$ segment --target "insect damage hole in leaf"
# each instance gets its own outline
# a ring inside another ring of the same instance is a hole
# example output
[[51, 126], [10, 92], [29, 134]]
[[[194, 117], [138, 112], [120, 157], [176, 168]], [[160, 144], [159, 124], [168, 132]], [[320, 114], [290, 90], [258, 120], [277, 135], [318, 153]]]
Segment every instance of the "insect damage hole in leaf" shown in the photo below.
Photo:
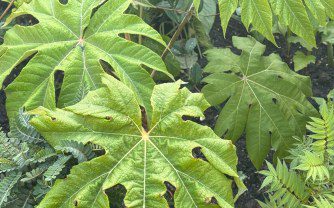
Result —
[[15, 21], [17, 25], [24, 26], [31, 26], [35, 25], [39, 23], [38, 18], [37, 20], [34, 16], [27, 14], [25, 15], [23, 15], [15, 18]]
[[115, 71], [111, 65], [107, 62], [101, 59], [99, 61], [102, 67], [106, 73], [114, 77], [115, 79], [120, 80], [117, 76], [117, 73], [116, 75]]
[[272, 102], [275, 104], [277, 104], [278, 100], [276, 98], [272, 98]]
[[174, 186], [170, 183], [166, 181], [165, 180], [164, 184], [166, 187], [166, 192], [163, 196], [166, 200], [169, 206], [169, 207], [173, 207], [175, 203], [174, 196], [176, 190], [175, 186]]
[[[104, 193], [105, 190], [118, 184], [122, 184], [128, 190], [124, 200], [125, 207], [139, 206], [144, 207], [166, 207], [169, 203], [162, 197], [167, 190], [163, 182], [167, 181], [175, 187], [174, 202], [174, 207], [201, 207], [207, 205], [205, 198], [215, 196], [220, 207], [233, 207], [233, 192], [231, 188], [233, 180], [240, 180], [236, 171], [237, 160], [235, 146], [229, 141], [223, 140], [216, 136], [210, 128], [191, 121], [183, 121], [181, 116], [203, 117], [203, 111], [209, 107], [202, 94], [192, 93], [186, 88], [180, 89], [181, 82], [157, 85], [154, 89], [151, 98], [152, 114], [148, 115], [146, 131], [143, 127], [141, 106], [134, 97], [134, 93], [126, 86], [109, 75], [104, 75], [102, 79], [104, 86], [97, 90], [91, 92], [81, 101], [75, 105], [53, 111], [42, 108], [34, 110], [35, 116], [31, 122], [41, 133], [52, 146], [56, 146], [60, 140], [71, 140], [78, 141], [84, 144], [90, 142], [105, 148], [106, 154], [75, 166], [71, 171], [66, 180], [59, 180], [41, 203], [40, 207], [58, 206], [56, 207], [67, 206], [76, 199], [82, 207], [92, 206], [97, 207], [105, 207], [110, 204]], [[201, 151], [207, 161], [193, 157], [193, 149], [201, 146]], [[50, 117], [58, 118], [56, 122], [52, 122]], [[105, 118], [113, 117], [112, 121]], [[229, 178], [225, 175], [233, 177]]]
[[60, 70], [56, 70], [54, 74], [54, 79], [55, 95], [55, 99], [57, 105], [59, 98], [63, 82], [64, 78], [64, 71]]
[[124, 203], [124, 199], [127, 192], [126, 188], [121, 184], [118, 184], [104, 191], [108, 197], [109, 201], [109, 207], [116, 208], [116, 207], [119, 208], [123, 207], [125, 208]]
[[[56, 107], [53, 76], [56, 70], [64, 70], [64, 78], [58, 102], [59, 107], [69, 106], [77, 102], [84, 92], [97, 89], [102, 86], [100, 76], [104, 71], [99, 60], [103, 60], [111, 65], [119, 79], [134, 91], [136, 99], [150, 112], [150, 104], [148, 99], [152, 93], [154, 82], [150, 77], [149, 72], [141, 66], [149, 67], [166, 74], [171, 78], [160, 56], [146, 47], [124, 39], [119, 35], [126, 33], [145, 36], [165, 46], [160, 34], [138, 17], [134, 15], [124, 13], [133, 0], [106, 1], [102, 6], [100, 0], [87, 0], [83, 1], [71, 0], [63, 4], [58, 0], [49, 0], [45, 1], [33, 0], [28, 4], [24, 4], [10, 15], [6, 22], [8, 25], [14, 18], [24, 15], [31, 15], [38, 20], [38, 24], [31, 26], [21, 26], [17, 25], [7, 31], [0, 49], [0, 63], [0, 85], [15, 67], [32, 54], [37, 53], [23, 69], [18, 77], [6, 88], [7, 100], [7, 110], [10, 121], [17, 113], [19, 108], [25, 106], [29, 111], [39, 106], [50, 108]], [[67, 15], [72, 18], [62, 18]]]
[[201, 150], [201, 147], [197, 147], [192, 150], [192, 154], [194, 158], [200, 159], [204, 161], [208, 161], [205, 156]]
[[1, 86], [2, 89], [4, 89], [20, 74], [22, 70], [27, 64], [36, 54], [37, 53], [33, 53], [33, 54], [27, 57], [23, 60], [22, 61], [19, 65], [15, 66], [8, 76], [5, 78]]

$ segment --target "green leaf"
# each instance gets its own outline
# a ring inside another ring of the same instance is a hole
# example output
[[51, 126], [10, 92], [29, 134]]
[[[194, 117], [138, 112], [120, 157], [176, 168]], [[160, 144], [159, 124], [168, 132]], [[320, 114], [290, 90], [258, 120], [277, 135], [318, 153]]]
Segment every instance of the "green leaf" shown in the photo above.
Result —
[[271, 9], [269, 4], [267, 0], [243, 0], [241, 4], [242, 9], [241, 16], [242, 21], [246, 27], [248, 29], [251, 23], [254, 28], [254, 29], [261, 33], [262, 35], [273, 43], [276, 44], [276, 42], [272, 32], [272, 27], [273, 27], [272, 23], [273, 21]]
[[292, 32], [301, 37], [309, 44], [313, 46], [317, 46], [316, 45], [314, 30], [310, 21], [307, 14], [306, 9], [302, 0], [269, 0], [272, 6], [273, 12], [276, 16], [277, 15], [281, 22], [286, 23], [284, 24], [288, 25]]
[[329, 21], [331, 22], [328, 22], [326, 26], [321, 28], [320, 27], [320, 31], [322, 34], [322, 42], [326, 44], [331, 43], [329, 44], [334, 44], [334, 21]]
[[64, 180], [59, 180], [38, 207], [72, 207], [76, 205], [80, 207], [109, 207], [108, 197], [105, 193], [106, 190], [120, 184], [124, 186], [127, 191], [124, 202], [126, 207], [168, 207], [167, 201], [162, 197], [167, 190], [163, 183], [167, 182], [175, 187], [174, 202], [174, 207], [217, 207], [208, 203], [213, 196], [221, 207], [233, 207], [232, 181], [226, 175], [239, 179], [236, 171], [237, 159], [234, 145], [230, 141], [219, 139], [209, 127], [199, 125], [191, 121], [183, 121], [182, 116], [203, 117], [203, 111], [209, 107], [202, 94], [195, 94], [184, 88], [180, 89], [180, 81], [175, 83], [158, 85], [154, 88], [151, 100], [153, 112], [150, 119], [141, 113], [140, 106], [132, 91], [122, 83], [109, 76], [103, 75], [104, 87], [90, 93], [80, 102], [76, 105], [53, 111], [41, 108], [33, 112], [38, 115], [31, 122], [53, 146], [59, 145], [60, 140], [74, 140], [85, 144], [89, 142], [99, 145], [106, 150], [106, 154], [87, 162], [83, 162], [72, 169], [70, 175]]
[[320, 3], [321, 1], [324, 7], [325, 7], [326, 15], [332, 19], [334, 19], [334, 0], [320, 0]]
[[29, 143], [37, 143], [42, 141], [42, 139], [38, 132], [29, 124], [30, 116], [26, 113], [24, 112], [22, 108], [18, 110], [20, 111], [19, 112], [18, 114], [14, 119], [12, 123], [11, 121], [11, 136], [20, 139], [20, 141], [23, 141]]
[[[19, 7], [24, 3], [29, 3], [33, 0], [15, 0], [14, 3], [15, 7]], [[12, 1], [10, 0], [3, 0], [1, 1], [9, 3]]]
[[291, 43], [295, 43], [295, 44], [299, 43], [302, 47], [306, 48], [308, 51], [312, 51], [313, 47], [313, 46], [308, 44], [305, 40], [300, 37], [296, 36], [290, 36], [289, 38], [288, 36], [288, 41]]
[[[273, 43], [276, 44], [273, 34], [273, 26], [272, 21], [274, 15], [278, 17], [279, 21], [287, 26], [294, 33], [305, 40], [309, 45], [316, 46], [314, 29], [308, 16], [307, 9], [311, 12], [311, 16], [323, 26], [326, 22], [327, 17], [333, 18], [334, 12], [334, 0], [260, 0], [244, 0], [240, 1], [241, 17], [243, 23], [247, 29], [252, 25], [253, 29], [257, 31]], [[239, 1], [237, 0], [218, 0], [221, 23], [224, 34], [226, 34], [226, 30], [230, 19], [237, 8]]]
[[288, 66], [282, 61], [278, 55], [262, 56], [266, 47], [252, 38], [247, 38], [233, 37], [233, 43], [238, 49], [242, 50], [242, 54], [239, 56], [231, 52], [230, 49], [216, 49], [207, 51], [207, 56], [209, 63], [204, 71], [211, 74], [203, 80], [207, 85], [203, 88], [203, 92], [208, 101], [215, 106], [225, 102], [226, 103], [219, 115], [215, 128], [217, 134], [231, 140], [236, 141], [245, 130], [247, 150], [251, 160], [256, 167], [260, 168], [271, 147], [283, 154], [290, 146], [294, 141], [292, 136], [305, 134], [305, 124], [309, 115], [317, 115], [315, 109], [307, 99], [307, 97], [312, 95], [310, 82], [309, 78], [297, 74], [290, 70]]
[[218, 0], [219, 7], [219, 11], [221, 22], [221, 23], [223, 30], [225, 36], [227, 28], [230, 19], [232, 15], [236, 10], [238, 6], [238, 0]]
[[333, 152], [334, 142], [334, 111], [333, 107], [329, 106], [332, 104], [329, 101], [327, 105], [326, 101], [325, 103], [320, 104], [320, 108], [321, 118], [319, 118], [311, 117], [312, 121], [310, 121], [306, 127], [310, 132], [312, 132], [309, 137], [315, 140], [317, 140], [312, 144], [314, 152], [318, 155], [321, 155], [326, 160], [334, 156], [334, 150]]
[[303, 156], [301, 156], [300, 164], [296, 167], [294, 169], [305, 171], [307, 172], [306, 180], [307, 180], [312, 177], [313, 182], [317, 180], [321, 181], [325, 181], [325, 180], [330, 178], [330, 176], [329, 171], [324, 162], [324, 158], [314, 153], [306, 151]]
[[293, 58], [294, 64], [294, 70], [297, 71], [301, 70], [307, 67], [309, 64], [314, 63], [315, 63], [316, 59], [316, 57], [312, 55], [306, 55], [302, 52], [301, 51], [297, 51], [294, 56]]
[[201, 2], [201, 0], [193, 0], [194, 5], [197, 15], [199, 13]]
[[285, 162], [282, 163], [279, 159], [277, 163], [276, 170], [273, 165], [267, 162], [267, 165], [269, 169], [268, 171], [263, 171], [259, 172], [266, 177], [261, 187], [267, 187], [267, 193], [269, 193], [270, 205], [272, 205], [268, 207], [303, 207], [303, 202], [307, 200], [311, 196], [305, 184], [299, 175], [293, 170], [289, 170]]
[[61, 141], [58, 146], [55, 147], [55, 149], [63, 152], [72, 154], [78, 161], [79, 163], [90, 160], [91, 159], [94, 157], [94, 154], [91, 146], [88, 145], [86, 146], [83, 144], [76, 141], [71, 141], [63, 140], [65, 141]]
[[22, 182], [28, 182], [34, 180], [35, 180], [39, 177], [48, 169], [47, 165], [42, 165], [38, 167], [37, 168], [30, 171], [31, 172], [26, 172], [25, 177], [20, 180]]
[[64, 168], [66, 163], [71, 157], [72, 156], [61, 156], [49, 167], [48, 168], [43, 175], [44, 175], [45, 179], [45, 181], [51, 181], [57, 177], [63, 169]]
[[9, 195], [11, 190], [18, 181], [21, 176], [21, 173], [19, 172], [11, 172], [10, 174], [2, 179], [1, 178], [0, 185], [0, 207], [2, 207], [7, 201], [7, 199]]
[[140, 6], [142, 6], [150, 8], [154, 8], [154, 5], [152, 4], [151, 3], [149, 0], [133, 0], [133, 4], [135, 7], [139, 5]]
[[87, 91], [96, 89], [101, 86], [100, 74], [105, 73], [100, 63], [100, 59], [110, 64], [118, 78], [135, 92], [135, 97], [141, 105], [145, 106], [150, 113], [148, 97], [152, 94], [154, 83], [149, 74], [142, 66], [146, 66], [171, 76], [168, 72], [160, 56], [149, 49], [121, 37], [124, 33], [141, 35], [146, 36], [164, 45], [165, 44], [158, 32], [148, 25], [136, 15], [123, 14], [132, 1], [128, 0], [108, 1], [99, 7], [101, 0], [70, 0], [65, 4], [60, 3], [59, 0], [48, 0], [42, 1], [34, 0], [29, 4], [24, 4], [7, 19], [7, 23], [19, 16], [27, 14], [34, 16], [40, 23], [32, 26], [15, 26], [6, 33], [3, 44], [0, 48], [0, 84], [2, 84], [5, 77], [11, 73], [12, 69], [28, 57], [34, 55], [15, 80], [7, 87], [6, 92], [8, 97], [7, 104], [7, 110], [10, 120], [16, 114], [19, 108], [24, 107], [27, 111], [43, 105], [48, 108], [55, 108], [55, 97], [54, 76], [57, 71], [64, 71], [64, 78], [58, 102], [58, 106], [62, 107], [71, 105], [82, 99]]
[[48, 159], [53, 157], [57, 155], [55, 151], [51, 148], [44, 148], [39, 151], [35, 153], [33, 157], [35, 161], [41, 163], [41, 162], [45, 162]]
[[[320, 199], [314, 198], [315, 204], [316, 206], [314, 207], [318, 208], [332, 208], [334, 205], [334, 203], [332, 203], [328, 200], [327, 199], [322, 197], [321, 195], [319, 198]], [[311, 207], [310, 205], [309, 207]], [[313, 207], [315, 206], [311, 206]]]
[[325, 12], [325, 7], [321, 1], [317, 0], [304, 0], [305, 4], [311, 12], [316, 19], [318, 20], [320, 25], [325, 25], [327, 20], [326, 11]]
[[203, 1], [203, 7], [201, 11], [198, 16], [198, 18], [202, 24], [201, 24], [207, 35], [208, 34], [209, 34], [211, 30], [215, 20], [215, 16], [217, 9], [217, 4], [215, 0], [205, 0], [207, 1]]

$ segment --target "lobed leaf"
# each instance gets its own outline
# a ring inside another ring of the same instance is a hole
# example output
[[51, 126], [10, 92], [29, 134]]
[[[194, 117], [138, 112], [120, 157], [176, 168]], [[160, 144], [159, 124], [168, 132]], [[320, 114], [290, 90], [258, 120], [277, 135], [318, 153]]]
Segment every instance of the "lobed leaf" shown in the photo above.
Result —
[[246, 38], [234, 37], [233, 40], [235, 46], [243, 52], [240, 56], [233, 53], [228, 49], [214, 49], [207, 52], [209, 63], [204, 71], [212, 74], [202, 80], [207, 84], [202, 90], [209, 103], [215, 106], [225, 103], [216, 123], [215, 132], [220, 136], [236, 141], [245, 130], [247, 150], [251, 160], [256, 167], [260, 168], [265, 158], [272, 147], [282, 153], [289, 149], [291, 145], [294, 141], [292, 137], [296, 135], [303, 135], [305, 132], [305, 125], [309, 115], [317, 115], [315, 109], [307, 99], [311, 94], [310, 82], [309, 78], [297, 74], [290, 70], [288, 66], [277, 55], [263, 56], [266, 47], [252, 38]]
[[32, 26], [24, 26], [16, 25], [6, 33], [3, 44], [0, 50], [0, 85], [18, 64], [29, 57], [29, 62], [22, 70], [18, 77], [6, 88], [7, 102], [7, 112], [11, 121], [20, 107], [30, 110], [40, 106], [44, 106], [51, 109], [56, 107], [54, 78], [59, 71], [65, 73], [57, 105], [61, 107], [72, 105], [82, 99], [88, 90], [98, 89], [102, 85], [100, 74], [105, 73], [100, 63], [101, 60], [109, 63], [115, 75], [135, 92], [135, 96], [139, 103], [147, 108], [150, 113], [149, 98], [152, 92], [154, 81], [142, 66], [146, 66], [171, 76], [168, 72], [160, 56], [144, 46], [127, 40], [121, 37], [123, 33], [143, 35], [150, 38], [161, 44], [165, 44], [158, 32], [153, 29], [137, 16], [124, 13], [132, 1], [128, 0], [109, 1], [95, 0], [68, 0], [67, 3], [62, 3], [58, 0], [33, 1], [28, 4], [24, 4], [7, 19], [7, 23], [19, 16], [29, 14], [37, 19], [38, 23]]
[[210, 202], [214, 198], [220, 207], [233, 207], [232, 180], [225, 175], [233, 177], [239, 185], [241, 183], [236, 170], [237, 160], [235, 148], [230, 141], [223, 140], [216, 136], [211, 129], [188, 120], [184, 121], [182, 116], [203, 117], [203, 111], [209, 106], [202, 94], [194, 94], [185, 88], [180, 89], [181, 82], [157, 85], [154, 89], [151, 99], [151, 103], [153, 111], [150, 120], [141, 112], [140, 105], [129, 88], [112, 77], [104, 75], [102, 79], [105, 87], [89, 93], [82, 101], [75, 105], [52, 111], [42, 108], [35, 110], [37, 117], [33, 118], [32, 123], [42, 134], [52, 146], [57, 146], [62, 140], [74, 140], [84, 144], [91, 143], [101, 146], [106, 150], [106, 154], [78, 165], [73, 168], [70, 175], [64, 180], [59, 180], [38, 207], [110, 207], [106, 190], [121, 184], [126, 188], [126, 195], [124, 201], [125, 207], [168, 207], [167, 201], [163, 197], [167, 190], [166, 183], [176, 188], [173, 198], [175, 207], [218, 207]]

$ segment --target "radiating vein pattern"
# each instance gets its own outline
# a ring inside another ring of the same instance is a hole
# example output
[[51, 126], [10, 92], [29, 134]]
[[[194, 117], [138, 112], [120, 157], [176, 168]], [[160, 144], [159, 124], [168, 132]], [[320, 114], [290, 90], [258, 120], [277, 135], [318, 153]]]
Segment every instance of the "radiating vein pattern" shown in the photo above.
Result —
[[256, 167], [260, 168], [264, 160], [271, 148], [275, 149], [279, 155], [284, 155], [284, 152], [294, 140], [292, 137], [296, 135], [303, 135], [305, 132], [305, 123], [310, 115], [315, 115], [316, 111], [306, 98], [311, 95], [311, 87], [309, 78], [300, 75], [290, 70], [288, 66], [276, 55], [263, 56], [266, 47], [252, 38], [245, 38], [233, 37], [234, 46], [242, 51], [240, 56], [232, 53], [230, 49], [213, 49], [206, 53], [210, 63], [206, 67], [205, 71], [211, 74], [203, 80], [208, 84], [203, 88], [203, 92], [207, 100], [213, 105], [225, 104], [221, 111], [215, 127], [215, 130], [218, 135], [236, 141], [245, 131], [247, 149], [249, 156]]
[[151, 112], [149, 100], [153, 89], [154, 83], [144, 66], [169, 74], [160, 56], [149, 49], [136, 43], [121, 38], [124, 33], [141, 35], [152, 39], [161, 44], [165, 44], [158, 33], [137, 16], [124, 13], [132, 1], [128, 0], [111, 1], [99, 0], [69, 0], [65, 5], [58, 0], [34, 0], [29, 4], [24, 4], [7, 19], [7, 23], [19, 16], [29, 14], [37, 19], [38, 23], [32, 26], [15, 26], [6, 33], [4, 40], [4, 44], [0, 46], [0, 85], [16, 66], [29, 57], [29, 61], [15, 80], [6, 89], [7, 99], [7, 109], [10, 120], [17, 114], [18, 109], [23, 107], [28, 110], [43, 106], [51, 109], [56, 107], [55, 88], [55, 74], [60, 70], [64, 75], [57, 107], [69, 106], [81, 100], [89, 90], [95, 90], [102, 86], [100, 75], [106, 73], [100, 64], [101, 59], [109, 64], [117, 77], [135, 92], [135, 96], [139, 103], [147, 108], [148, 112]]
[[[140, 104], [131, 89], [119, 81], [108, 75], [102, 75], [103, 87], [89, 93], [83, 100], [76, 104], [62, 109], [49, 110], [43, 107], [37, 109], [32, 112], [37, 115], [31, 122], [53, 147], [63, 140], [73, 140], [85, 143], [94, 143], [104, 148], [107, 153], [90, 161], [82, 163], [74, 167], [66, 179], [59, 180], [38, 207], [88, 207], [101, 208], [110, 207], [106, 190], [120, 184], [127, 188], [124, 203], [126, 207], [168, 207], [168, 202], [164, 197], [167, 191], [166, 182], [174, 186], [176, 190], [173, 196], [175, 208], [192, 207], [233, 207], [234, 202], [232, 188], [233, 179], [243, 187], [236, 170], [237, 160], [235, 148], [231, 141], [221, 139], [208, 127], [203, 126], [191, 121], [183, 121], [182, 116], [203, 117], [203, 113], [209, 106], [203, 95], [198, 93], [192, 93], [186, 88], [180, 88], [181, 82], [159, 85], [155, 86], [151, 98], [152, 115], [149, 119], [142, 115]], [[142, 120], [148, 120], [147, 128], [142, 127]], [[196, 149], [200, 150], [202, 157], [197, 156]]]

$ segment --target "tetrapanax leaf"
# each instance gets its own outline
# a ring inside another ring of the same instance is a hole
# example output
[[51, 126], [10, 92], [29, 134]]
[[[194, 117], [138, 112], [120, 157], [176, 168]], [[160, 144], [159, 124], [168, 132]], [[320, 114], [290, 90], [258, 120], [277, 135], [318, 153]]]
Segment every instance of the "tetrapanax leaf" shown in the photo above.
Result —
[[[62, 3], [58, 0], [48, 0], [42, 1], [34, 0], [29, 4], [24, 4], [7, 19], [7, 23], [19, 16], [27, 14], [32, 15], [38, 20], [38, 24], [31, 26], [15, 26], [6, 33], [4, 40], [4, 44], [0, 46], [0, 85], [6, 76], [11, 73], [12, 69], [29, 56], [35, 54], [21, 72], [17, 79], [7, 87], [6, 92], [8, 97], [7, 104], [7, 110], [10, 120], [20, 107], [25, 107], [28, 111], [42, 105], [49, 108], [55, 108], [55, 97], [54, 76], [56, 72], [60, 70], [64, 72], [64, 79], [62, 85], [58, 105], [62, 107], [71, 105], [82, 99], [86, 91], [96, 89], [101, 86], [100, 74], [104, 72], [99, 60], [102, 60], [110, 64], [118, 78], [133, 90], [136, 98], [140, 104], [146, 107], [148, 112], [151, 111], [148, 99], [152, 93], [154, 82], [142, 65], [146, 66], [171, 76], [167, 71], [163, 62], [159, 55], [145, 47], [120, 37], [123, 33], [136, 34], [146, 36], [160, 43], [165, 44], [158, 33], [137, 16], [123, 13], [133, 1], [129, 0], [108, 1], [102, 0], [70, 0], [66, 3]], [[98, 11], [93, 12], [94, 8]]]
[[168, 207], [167, 201], [162, 197], [166, 192], [165, 182], [169, 183], [175, 187], [174, 202], [175, 207], [218, 207], [210, 203], [213, 196], [221, 207], [233, 207], [233, 196], [231, 186], [231, 180], [226, 175], [233, 177], [239, 182], [236, 168], [237, 159], [234, 145], [230, 141], [219, 139], [209, 127], [199, 125], [189, 120], [184, 121], [182, 116], [203, 117], [203, 112], [209, 105], [205, 100], [202, 94], [194, 94], [185, 88], [180, 89], [181, 82], [157, 85], [154, 89], [151, 99], [153, 112], [147, 128], [142, 127], [147, 119], [141, 112], [140, 103], [136, 100], [132, 91], [123, 84], [110, 76], [106, 75], [102, 79], [104, 87], [90, 93], [80, 102], [76, 105], [51, 111], [41, 107], [33, 113], [38, 115], [32, 120], [32, 124], [38, 129], [51, 145], [56, 146], [63, 140], [74, 140], [85, 144], [89, 142], [99, 145], [106, 150], [106, 154], [87, 162], [82, 163], [72, 169], [71, 174], [64, 180], [59, 180], [38, 207], [96, 207], [109, 207], [108, 197], [105, 193], [106, 190], [121, 183], [127, 190], [125, 201], [125, 207]]
[[271, 147], [277, 150], [287, 150], [293, 140], [291, 136], [302, 135], [305, 131], [305, 125], [308, 115], [317, 114], [312, 105], [308, 102], [307, 97], [312, 95], [309, 78], [297, 74], [289, 69], [289, 68], [277, 55], [263, 56], [266, 47], [252, 38], [247, 38], [233, 37], [234, 46], [243, 51], [240, 57], [229, 50], [231, 49], [215, 49], [207, 51], [207, 55], [209, 62], [204, 71], [212, 74], [204, 79], [204, 82], [209, 83], [203, 88], [203, 92], [208, 101], [213, 105], [219, 105], [226, 102], [216, 123], [215, 130], [218, 135], [235, 141], [246, 131], [246, 141], [248, 154], [256, 167], [260, 168], [265, 158]]
[[309, 64], [314, 63], [315, 63], [316, 59], [316, 57], [312, 55], [306, 55], [302, 52], [301, 51], [297, 51], [294, 56], [293, 58], [294, 64], [294, 70], [297, 71], [301, 70], [307, 67]]

